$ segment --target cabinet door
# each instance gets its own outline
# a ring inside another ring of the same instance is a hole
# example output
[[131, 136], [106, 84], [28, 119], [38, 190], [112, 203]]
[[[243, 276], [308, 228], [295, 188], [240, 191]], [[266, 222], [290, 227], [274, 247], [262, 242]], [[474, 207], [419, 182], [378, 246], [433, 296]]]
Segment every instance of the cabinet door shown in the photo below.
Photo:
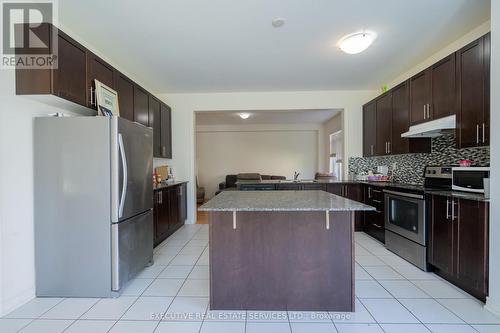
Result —
[[134, 121], [149, 127], [149, 94], [143, 89], [136, 85], [134, 87]]
[[431, 204], [430, 243], [430, 256], [429, 260], [431, 264], [445, 273], [449, 274], [453, 274], [453, 224], [451, 220], [451, 198], [441, 196], [433, 195]]
[[97, 109], [96, 97], [95, 96], [95, 84], [94, 79], [99, 81], [110, 88], [114, 89], [114, 68], [95, 55], [89, 51], [87, 51], [87, 61], [88, 73], [87, 77], [88, 81], [87, 84], [88, 90], [93, 92], [91, 97], [93, 98], [89, 100], [88, 106], [92, 108]]
[[172, 137], [171, 114], [171, 108], [167, 105], [162, 102], [160, 107], [161, 113], [161, 141], [160, 143], [161, 157], [168, 158], [172, 158]]
[[131, 121], [134, 121], [134, 83], [122, 74], [116, 71], [114, 76], [115, 80], [114, 86], [116, 91], [118, 95], [119, 107], [120, 116]]
[[427, 105], [430, 104], [430, 78], [431, 74], [429, 70], [426, 70], [410, 78], [410, 119], [411, 125], [417, 124], [426, 121], [428, 121], [427, 116]]
[[376, 113], [376, 105], [375, 100], [363, 106], [363, 155], [366, 157], [370, 156], [374, 156], [376, 152], [376, 132], [377, 134], [376, 122], [377, 118]]
[[491, 33], [487, 33], [483, 38], [484, 60], [484, 104], [483, 123], [484, 125], [482, 129], [483, 133], [482, 132], [483, 137], [482, 144], [486, 146], [490, 145], [490, 72], [491, 50]]
[[459, 148], [472, 147], [477, 146], [482, 144], [482, 125], [484, 120], [485, 108], [485, 100], [484, 96], [486, 87], [485, 88], [484, 43], [484, 38], [480, 38], [456, 52], [457, 62], [457, 87], [458, 97], [457, 138]]
[[168, 199], [170, 211], [169, 218], [169, 232], [173, 232], [178, 226], [180, 218], [180, 213], [179, 209], [180, 205], [179, 206], [178, 186], [176, 186], [168, 188]]
[[54, 88], [54, 94], [60, 97], [85, 106], [88, 106], [87, 96], [89, 96], [86, 81], [87, 68], [86, 57], [86, 49], [68, 36], [60, 31], [58, 33], [58, 67], [54, 72], [54, 80], [53, 84]]
[[149, 108], [148, 117], [149, 127], [153, 127], [153, 157], [162, 157], [161, 152], [161, 124], [160, 105], [160, 101], [151, 95], [149, 95]]
[[360, 184], [346, 184], [345, 187], [345, 194], [346, 198], [356, 201], [360, 202], [363, 200], [363, 196], [362, 189]]
[[155, 212], [156, 216], [155, 221], [156, 219], [156, 227], [155, 227], [157, 238], [162, 239], [166, 235], [168, 231], [169, 221], [169, 217], [168, 196], [166, 190], [163, 189], [155, 192], [157, 196], [156, 200], [157, 202], [157, 206]]
[[392, 144], [391, 146], [392, 154], [403, 154], [409, 152], [409, 139], [401, 137], [401, 134], [407, 132], [409, 128], [409, 100], [408, 81], [406, 81], [392, 89]]
[[340, 184], [327, 184], [327, 192], [340, 196], [342, 195], [343, 191], [343, 186], [345, 185], [338, 183]]
[[377, 155], [385, 155], [390, 154], [391, 150], [392, 140], [392, 96], [391, 91], [376, 100], [376, 149]]
[[431, 75], [432, 103], [430, 106], [430, 119], [438, 119], [456, 113], [456, 95], [455, 60], [455, 52], [444, 59], [435, 64], [431, 68]]
[[487, 281], [488, 239], [488, 210], [487, 203], [477, 201], [469, 200], [456, 199], [455, 210], [457, 216], [454, 223], [458, 223], [456, 244], [457, 248], [456, 257], [456, 276], [461, 283], [469, 289], [475, 290], [482, 294], [486, 294]]
[[185, 184], [181, 184], [183, 185], [178, 186], [179, 210], [179, 224], [182, 226], [187, 218], [187, 185]]

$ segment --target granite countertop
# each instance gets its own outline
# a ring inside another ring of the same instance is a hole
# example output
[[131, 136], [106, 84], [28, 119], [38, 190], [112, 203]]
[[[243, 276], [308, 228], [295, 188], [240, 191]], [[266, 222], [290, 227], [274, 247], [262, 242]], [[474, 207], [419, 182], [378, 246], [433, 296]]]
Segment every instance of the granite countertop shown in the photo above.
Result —
[[375, 208], [364, 204], [322, 191], [233, 191], [229, 192], [222, 192], [210, 200], [199, 208], [200, 211], [364, 211], [375, 210]]
[[427, 189], [421, 184], [411, 184], [391, 182], [364, 181], [356, 180], [319, 180], [315, 181], [307, 180], [290, 181], [270, 180], [246, 180], [242, 181], [239, 181], [235, 184], [295, 184], [293, 183], [300, 184], [362, 184], [376, 186], [383, 188], [403, 189], [411, 191], [422, 192], [420, 193], [448, 196], [465, 199], [489, 202], [490, 198], [485, 198], [483, 194], [468, 192], [448, 190]]
[[160, 190], [171, 187], [179, 185], [186, 183], [189, 183], [186, 181], [175, 181], [171, 182], [163, 182], [159, 184], [153, 185], [153, 190], [155, 191]]

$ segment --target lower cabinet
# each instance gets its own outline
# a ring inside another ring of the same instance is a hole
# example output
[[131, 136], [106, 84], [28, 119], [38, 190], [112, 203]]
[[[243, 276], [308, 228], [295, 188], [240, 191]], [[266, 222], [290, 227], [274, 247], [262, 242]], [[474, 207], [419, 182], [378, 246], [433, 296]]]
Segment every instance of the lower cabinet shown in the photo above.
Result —
[[185, 183], [184, 183], [168, 187], [155, 190], [154, 195], [154, 245], [156, 246], [182, 226], [187, 218], [187, 208], [186, 191], [187, 187]]
[[488, 291], [488, 245], [489, 203], [480, 201], [461, 199], [437, 195], [431, 195], [427, 201], [430, 206], [430, 224], [428, 258], [436, 273], [464, 290], [479, 299], [485, 301]]
[[380, 242], [385, 243], [385, 213], [384, 194], [381, 188], [377, 186], [371, 186], [369, 185], [364, 187], [363, 195], [365, 204], [375, 207], [377, 211], [368, 211], [363, 214], [364, 219], [363, 226], [363, 231], [380, 241]]
[[[347, 198], [354, 201], [363, 202], [363, 193], [361, 184], [348, 184], [336, 183], [327, 184], [326, 188], [327, 192]], [[355, 212], [355, 231], [363, 231], [363, 212]]]

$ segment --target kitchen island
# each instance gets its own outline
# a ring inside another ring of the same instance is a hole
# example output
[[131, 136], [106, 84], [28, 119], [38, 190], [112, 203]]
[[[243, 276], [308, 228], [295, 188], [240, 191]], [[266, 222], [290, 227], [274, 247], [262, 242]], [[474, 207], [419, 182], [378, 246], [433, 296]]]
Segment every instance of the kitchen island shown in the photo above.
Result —
[[307, 311], [354, 311], [354, 212], [364, 210], [375, 210], [370, 206], [322, 191], [231, 191], [221, 193], [203, 205], [198, 210], [209, 212], [210, 276], [210, 308], [214, 310], [284, 310]]

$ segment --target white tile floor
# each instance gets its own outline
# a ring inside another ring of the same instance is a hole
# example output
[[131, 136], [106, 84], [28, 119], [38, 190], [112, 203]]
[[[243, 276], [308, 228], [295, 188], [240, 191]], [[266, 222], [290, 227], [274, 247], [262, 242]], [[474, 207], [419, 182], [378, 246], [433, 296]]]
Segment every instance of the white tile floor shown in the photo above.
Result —
[[356, 233], [356, 313], [227, 311], [208, 311], [209, 276], [208, 271], [208, 227], [204, 225], [186, 225], [155, 249], [155, 264], [141, 272], [125, 289], [122, 296], [116, 299], [37, 298], [0, 319], [0, 332], [73, 333], [101, 332], [130, 333], [172, 332], [179, 333], [236, 332], [258, 333], [361, 332], [409, 333], [432, 332], [466, 332], [485, 333], [500, 332], [500, 319], [482, 308], [482, 304], [457, 288], [431, 273], [425, 273], [388, 251], [379, 243], [364, 233]]

